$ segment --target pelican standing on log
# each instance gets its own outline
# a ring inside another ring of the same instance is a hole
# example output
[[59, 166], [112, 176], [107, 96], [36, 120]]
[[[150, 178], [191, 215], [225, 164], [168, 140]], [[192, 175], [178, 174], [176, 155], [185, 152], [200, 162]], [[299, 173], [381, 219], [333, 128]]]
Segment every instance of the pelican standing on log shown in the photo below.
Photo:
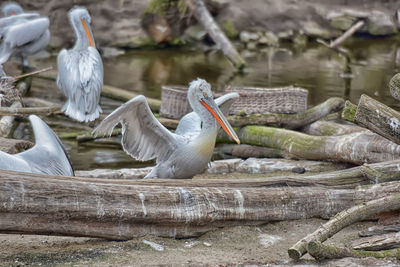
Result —
[[95, 46], [95, 42], [93, 36], [90, 26], [91, 18], [86, 8], [76, 7], [69, 11], [69, 19], [77, 37], [74, 47], [69, 50], [63, 49], [59, 54], [57, 60], [58, 70], [57, 85], [68, 99], [62, 109], [65, 114], [74, 119], [81, 122], [83, 121], [87, 122], [97, 119], [102, 111], [99, 105], [100, 95], [103, 84], [103, 67], [102, 60]]
[[61, 142], [55, 133], [36, 115], [30, 115], [29, 119], [31, 123], [35, 137], [35, 145], [28, 150], [17, 154], [10, 154], [0, 151], [0, 169], [11, 170], [25, 172], [46, 174], [70, 176], [75, 176], [67, 154], [64, 149]]
[[40, 17], [39, 13], [35, 12], [28, 12], [24, 13], [21, 7], [15, 3], [11, 2], [6, 4], [2, 7], [2, 11], [5, 16], [6, 17], [0, 18], [0, 64], [5, 63], [11, 55], [20, 56], [22, 60], [22, 66], [26, 68], [32, 68], [29, 64], [27, 57], [40, 51], [46, 48], [50, 40], [49, 23], [49, 19], [46, 17]]
[[[194, 112], [190, 113], [183, 117], [175, 133], [171, 133], [154, 117], [144, 96], [140, 95], [132, 99], [115, 110], [100, 123], [93, 132], [94, 135], [103, 134], [111, 134], [112, 130], [118, 123], [122, 123], [122, 144], [124, 151], [137, 160], [150, 160], [156, 158], [156, 165], [145, 178], [190, 178], [204, 171], [211, 159], [215, 144], [218, 130], [220, 125], [230, 137], [240, 144], [239, 139], [213, 98], [211, 87], [205, 80], [199, 79], [191, 82], [188, 91], [188, 100]], [[227, 101], [231, 104], [232, 100], [239, 96], [235, 92], [220, 98], [220, 105]]]

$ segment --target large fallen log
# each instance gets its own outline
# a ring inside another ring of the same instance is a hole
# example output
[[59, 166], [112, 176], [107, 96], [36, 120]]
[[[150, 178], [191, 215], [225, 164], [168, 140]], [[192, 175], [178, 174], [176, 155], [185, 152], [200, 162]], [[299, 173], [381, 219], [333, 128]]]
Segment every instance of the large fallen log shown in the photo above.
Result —
[[289, 129], [296, 129], [302, 127], [320, 119], [324, 117], [329, 114], [337, 112], [343, 109], [344, 105], [344, 99], [336, 97], [332, 97], [322, 103], [303, 112], [298, 113], [294, 114], [285, 114], [269, 113], [261, 114], [239, 115], [228, 116], [229, 123], [234, 127], [240, 127], [248, 125], [265, 125]]
[[[361, 97], [354, 116], [354, 122], [400, 145], [400, 113], [364, 94]], [[353, 105], [349, 105], [348, 107], [344, 109], [343, 113], [352, 114]], [[352, 116], [349, 116], [350, 121]], [[347, 119], [347, 116], [343, 118]]]
[[179, 185], [173, 187], [156, 184], [149, 186], [137, 185], [130, 181], [41, 175], [8, 171], [0, 171], [0, 232], [100, 237], [105, 238], [123, 240], [147, 234], [152, 234], [160, 236], [181, 237], [196, 236], [216, 227], [243, 224], [257, 224], [274, 221], [315, 217], [329, 217], [344, 209], [351, 207], [358, 201], [365, 201], [390, 194], [393, 190], [399, 190], [400, 183], [391, 183], [377, 187], [366, 187], [362, 195], [353, 189], [328, 189], [324, 187], [300, 187], [244, 188], [214, 187], [188, 187], [180, 185], [180, 181], [174, 181]]
[[[289, 248], [288, 253], [291, 258], [297, 260], [308, 251], [307, 245], [311, 244], [311, 249], [313, 245], [312, 242], [323, 242], [344, 228], [358, 221], [370, 218], [382, 212], [392, 211], [400, 209], [400, 195], [398, 189], [400, 188], [395, 188], [398, 190], [389, 190], [388, 196], [382, 197], [380, 198], [377, 196], [368, 202], [357, 205], [341, 212], [336, 215], [326, 223], [320, 227], [315, 231], [299, 241], [293, 246]], [[367, 197], [370, 192], [365, 195], [357, 195], [361, 198]], [[382, 187], [392, 183], [388, 183], [384, 185], [380, 184]], [[374, 186], [370, 187], [374, 189]]]
[[336, 136], [348, 134], [357, 132], [366, 131], [367, 131], [367, 129], [353, 124], [344, 124], [331, 121], [320, 120], [306, 126], [301, 129], [301, 132], [311, 135], [320, 136]]
[[308, 250], [309, 254], [313, 256], [315, 259], [319, 260], [336, 259], [348, 257], [364, 258], [364, 257], [387, 258], [395, 258], [400, 259], [400, 249], [393, 249], [382, 251], [363, 251], [352, 249], [346, 247], [342, 247], [331, 245], [325, 245], [318, 241], [313, 241], [308, 244]]
[[228, 157], [237, 158], [282, 158], [283, 156], [282, 152], [278, 149], [257, 146], [253, 146], [244, 144], [240, 145], [232, 144], [220, 144], [215, 147], [214, 151], [214, 155], [217, 155], [223, 158], [230, 158]]
[[[212, 161], [205, 173], [208, 174], [225, 174], [234, 172], [239, 173], [253, 174], [280, 173], [286, 172], [284, 176], [279, 176], [263, 178], [235, 179], [203, 179], [204, 174], [200, 174], [196, 176], [191, 180], [181, 181], [177, 184], [176, 180], [163, 180], [163, 185], [175, 186], [179, 184], [187, 186], [202, 186], [207, 185], [211, 186], [254, 187], [258, 187], [275, 184], [304, 185], [314, 185], [339, 186], [349, 185], [354, 186], [360, 183], [364, 183], [369, 180], [363, 177], [360, 167], [348, 169], [349, 165], [345, 164], [337, 164], [329, 162], [311, 161], [276, 159], [258, 159], [250, 158], [246, 160], [236, 159]], [[151, 171], [152, 167], [145, 168], [105, 169], [84, 170], [75, 172], [75, 176], [108, 179], [141, 179]], [[318, 172], [318, 174], [311, 174], [304, 176], [287, 175], [287, 172], [291, 172], [295, 169], [300, 169], [304, 172]], [[138, 184], [145, 185], [157, 184], [160, 183], [158, 179], [154, 180], [146, 180], [138, 181]], [[379, 169], [379, 164], [374, 164], [375, 168]]]
[[[291, 158], [314, 160], [324, 160], [346, 162], [360, 165], [364, 163], [368, 163], [381, 162], [400, 158], [400, 146], [378, 135], [371, 132], [360, 132], [339, 136], [311, 136], [298, 132], [284, 129], [261, 126], [247, 126], [236, 130], [239, 138], [243, 144], [247, 144], [259, 146], [263, 146], [281, 150], [286, 157]], [[219, 132], [218, 139], [219, 142], [232, 142], [224, 132]]]

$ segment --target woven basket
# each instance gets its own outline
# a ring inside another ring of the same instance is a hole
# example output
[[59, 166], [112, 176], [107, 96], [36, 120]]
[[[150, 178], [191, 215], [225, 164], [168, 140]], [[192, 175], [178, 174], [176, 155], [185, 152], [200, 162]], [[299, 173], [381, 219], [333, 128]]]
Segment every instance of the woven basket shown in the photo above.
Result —
[[263, 113], [296, 113], [304, 111], [307, 109], [307, 100], [308, 92], [306, 89], [290, 86], [289, 87], [277, 88], [238, 88], [240, 87], [229, 88], [226, 92], [237, 92], [240, 96], [238, 100], [234, 102], [230, 109], [230, 114], [234, 114], [245, 111], [246, 114]]
[[192, 110], [187, 99], [187, 92], [188, 88], [179, 86], [162, 86], [161, 99], [160, 116], [168, 118], [176, 119], [180, 119], [182, 117], [186, 114], [192, 111]]
[[[259, 113], [266, 113], [270, 112], [277, 113], [296, 113], [301, 112], [307, 109], [307, 101], [308, 91], [304, 89], [291, 86], [287, 87], [279, 88], [240, 88], [238, 87], [230, 88], [225, 92], [238, 92], [240, 96], [231, 106], [229, 114], [235, 114], [240, 111], [244, 111], [248, 114]], [[160, 115], [163, 117], [175, 119], [179, 119], [192, 110], [187, 99], [187, 87], [177, 86], [162, 86]], [[219, 94], [215, 94], [216, 98]]]

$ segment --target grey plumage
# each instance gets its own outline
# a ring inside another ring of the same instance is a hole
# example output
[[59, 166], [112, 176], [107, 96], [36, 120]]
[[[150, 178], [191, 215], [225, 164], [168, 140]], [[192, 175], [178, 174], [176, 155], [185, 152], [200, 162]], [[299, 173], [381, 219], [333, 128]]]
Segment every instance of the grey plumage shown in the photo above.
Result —
[[68, 157], [63, 147], [61, 142], [54, 132], [38, 117], [30, 114], [29, 119], [31, 123], [35, 137], [35, 145], [29, 150], [13, 155], [0, 151], [0, 169], [10, 170], [35, 173], [59, 175], [73, 176], [74, 172], [72, 168]]
[[21, 14], [23, 13], [23, 11], [22, 7], [18, 4], [14, 2], [7, 2], [2, 6], [2, 10], [3, 16], [9, 16]]
[[[0, 34], [1, 38], [0, 49], [0, 64], [5, 63], [11, 55], [19, 56], [22, 58], [24, 66], [29, 66], [27, 57], [44, 49], [48, 45], [50, 38], [49, 25], [49, 21], [47, 17], [40, 17], [39, 13], [32, 12], [26, 13], [22, 13], [22, 7], [19, 11], [15, 12], [15, 15], [11, 15], [7, 17], [0, 18]], [[9, 14], [9, 5], [17, 5], [14, 3], [8, 3], [3, 8], [3, 14]]]
[[[105, 134], [110, 134], [115, 126], [120, 122], [122, 126], [122, 139], [121, 141], [124, 151], [137, 160], [145, 160], [156, 159], [156, 165], [151, 172], [144, 178], [189, 178], [204, 171], [211, 158], [217, 133], [219, 127], [216, 120], [210, 111], [201, 102], [207, 103], [220, 117], [219, 118], [238, 143], [239, 140], [217, 106], [212, 98], [212, 93], [209, 85], [206, 81], [199, 79], [190, 84], [188, 92], [188, 99], [194, 111], [184, 116], [179, 124], [175, 133], [168, 131], [153, 115], [144, 96], [137, 96], [121, 106], [104, 119], [96, 128], [93, 132], [94, 135]], [[236, 93], [231, 93], [216, 100], [218, 103], [226, 111], [235, 99], [240, 96]]]
[[92, 33], [89, 26], [91, 19], [89, 13], [85, 8], [73, 8], [69, 13], [70, 22], [74, 29], [77, 39], [74, 47], [69, 50], [63, 49], [59, 54], [57, 60], [58, 69], [57, 84], [68, 100], [63, 107], [62, 111], [70, 117], [78, 121], [92, 121], [99, 117], [102, 110], [99, 105], [100, 95], [103, 84], [103, 65], [100, 55], [95, 47]]

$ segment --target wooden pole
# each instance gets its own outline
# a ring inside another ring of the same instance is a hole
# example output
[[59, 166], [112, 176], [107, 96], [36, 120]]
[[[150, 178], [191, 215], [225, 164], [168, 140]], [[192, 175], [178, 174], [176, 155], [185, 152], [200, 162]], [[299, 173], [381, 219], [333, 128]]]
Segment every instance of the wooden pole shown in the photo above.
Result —
[[236, 50], [232, 44], [228, 39], [214, 20], [207, 8], [202, 0], [189, 0], [187, 2], [189, 7], [198, 21], [205, 29], [210, 36], [219, 47], [227, 58], [231, 61], [235, 68], [240, 69], [244, 68], [246, 65], [245, 61]]

